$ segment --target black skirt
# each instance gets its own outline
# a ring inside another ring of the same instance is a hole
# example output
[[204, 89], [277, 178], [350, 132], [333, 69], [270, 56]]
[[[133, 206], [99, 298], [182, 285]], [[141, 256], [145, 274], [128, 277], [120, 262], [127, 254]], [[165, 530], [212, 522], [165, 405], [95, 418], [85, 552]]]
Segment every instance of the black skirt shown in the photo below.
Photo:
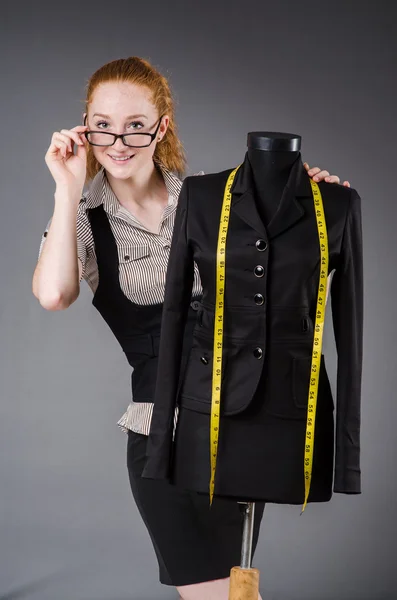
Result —
[[[240, 564], [243, 518], [242, 506], [233, 499], [215, 498], [210, 508], [208, 495], [195, 492], [184, 491], [165, 481], [140, 478], [145, 462], [147, 436], [128, 431], [127, 462], [131, 488], [136, 504], [149, 533], [158, 561], [160, 582], [167, 585], [182, 586], [229, 577], [231, 568]], [[257, 544], [261, 520], [265, 504], [257, 502], [255, 506], [255, 517], [253, 541], [253, 554]]]

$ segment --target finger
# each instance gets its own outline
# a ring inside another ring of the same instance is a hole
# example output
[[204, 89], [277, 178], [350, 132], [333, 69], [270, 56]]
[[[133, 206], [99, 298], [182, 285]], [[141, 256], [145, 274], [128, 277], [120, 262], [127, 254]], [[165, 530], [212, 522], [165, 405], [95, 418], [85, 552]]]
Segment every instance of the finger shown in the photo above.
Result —
[[321, 171], [321, 169], [317, 167], [315, 167], [308, 170], [308, 174], [310, 177], [314, 177], [315, 175]]
[[62, 139], [66, 144], [70, 153], [73, 153], [73, 144], [78, 142], [74, 139], [74, 136], [78, 136], [79, 135], [75, 132], [72, 133], [68, 131], [70, 130], [61, 130], [60, 132], [56, 132], [54, 135], [54, 139]]
[[61, 140], [58, 140], [55, 145], [58, 149], [58, 154], [62, 157], [66, 159], [67, 156], [71, 154], [71, 152], [66, 143]]
[[85, 147], [88, 147], [88, 141], [85, 135], [85, 132], [81, 132], [83, 133], [80, 133], [80, 137]]
[[60, 133], [64, 135], [69, 136], [77, 145], [81, 145], [81, 143], [82, 143], [78, 133], [75, 131], [62, 129]]
[[80, 139], [83, 143], [84, 145], [86, 142], [85, 133], [88, 129], [88, 126], [80, 125], [73, 128], [72, 131], [76, 131], [79, 136]]
[[310, 168], [308, 163], [306, 162], [304, 162], [303, 165], [306, 170], [309, 171]]
[[340, 178], [337, 176], [328, 176], [324, 178], [327, 183], [335, 183], [339, 184], [340, 182]]
[[58, 152], [56, 151], [67, 149], [67, 144], [64, 140], [56, 138], [54, 139], [53, 139], [48, 150], [49, 153], [54, 152]]
[[343, 184], [343, 186], [347, 187], [351, 187], [349, 182], [348, 181], [344, 181]]
[[86, 125], [78, 125], [71, 129], [71, 131], [76, 131], [80, 132], [84, 131], [88, 129], [88, 126]]
[[323, 181], [326, 177], [330, 175], [328, 171], [324, 170], [322, 170], [314, 176], [313, 179], [318, 182], [321, 181]]
[[87, 148], [85, 143], [84, 143], [81, 145], [77, 146], [76, 156], [82, 159], [85, 159], [86, 157], [87, 152]]
[[59, 132], [55, 132], [53, 136], [53, 139], [56, 140], [60, 140], [64, 142], [67, 146], [70, 152], [74, 151], [73, 150], [72, 141], [70, 137], [63, 133]]
[[58, 159], [64, 157], [66, 157], [66, 154], [68, 150], [65, 142], [64, 141], [55, 139], [51, 144], [46, 154], [46, 158], [54, 159], [54, 158]]

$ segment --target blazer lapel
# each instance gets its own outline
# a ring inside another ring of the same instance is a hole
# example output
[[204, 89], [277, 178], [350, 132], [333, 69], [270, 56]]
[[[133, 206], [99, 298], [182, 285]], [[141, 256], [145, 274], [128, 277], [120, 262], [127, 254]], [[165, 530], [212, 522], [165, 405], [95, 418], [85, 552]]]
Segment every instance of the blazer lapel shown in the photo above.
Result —
[[232, 194], [232, 211], [252, 228], [262, 236], [266, 236], [266, 230], [259, 213], [257, 209], [255, 197], [254, 186], [251, 167], [246, 154], [245, 162], [243, 162], [238, 171], [233, 185], [231, 190]]
[[300, 220], [304, 214], [304, 210], [296, 197], [311, 195], [311, 188], [308, 176], [299, 156], [292, 168], [286, 185], [284, 189], [278, 209], [267, 227], [269, 238], [273, 238], [279, 235], [288, 229]]
[[252, 171], [247, 155], [238, 172], [231, 191], [233, 195], [232, 211], [257, 232], [271, 239], [279, 235], [291, 227], [303, 217], [304, 210], [298, 200], [299, 197], [310, 197], [312, 193], [309, 178], [299, 155], [292, 168], [281, 198], [277, 211], [266, 228], [257, 209]]

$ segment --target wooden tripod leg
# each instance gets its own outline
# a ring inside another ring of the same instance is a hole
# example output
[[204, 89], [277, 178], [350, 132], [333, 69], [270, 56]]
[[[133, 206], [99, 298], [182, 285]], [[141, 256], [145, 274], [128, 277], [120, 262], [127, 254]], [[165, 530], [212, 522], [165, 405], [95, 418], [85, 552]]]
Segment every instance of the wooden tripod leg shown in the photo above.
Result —
[[240, 567], [232, 567], [230, 575], [229, 600], [258, 600], [259, 592], [259, 570], [251, 568], [252, 549], [255, 503], [244, 503], [244, 521], [242, 545], [241, 558], [241, 562]]

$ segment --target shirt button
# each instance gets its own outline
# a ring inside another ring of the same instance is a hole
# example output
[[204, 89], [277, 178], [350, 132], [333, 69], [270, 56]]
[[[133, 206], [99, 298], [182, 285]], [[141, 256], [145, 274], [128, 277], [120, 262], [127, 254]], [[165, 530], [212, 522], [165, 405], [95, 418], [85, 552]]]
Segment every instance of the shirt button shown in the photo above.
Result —
[[262, 358], [263, 354], [263, 350], [259, 347], [258, 347], [254, 349], [253, 354], [255, 358], [260, 359]]
[[124, 260], [130, 260], [130, 256], [129, 255], [125, 255], [124, 258]]
[[264, 276], [264, 267], [260, 265], [257, 265], [254, 270], [254, 272], [255, 276], [259, 278]]
[[265, 240], [261, 239], [257, 240], [257, 241], [255, 245], [258, 250], [259, 251], [265, 251], [267, 248], [267, 243]]
[[254, 297], [255, 304], [259, 305], [263, 305], [264, 303], [264, 298], [262, 294], [255, 294]]
[[208, 359], [204, 356], [203, 355], [200, 359], [201, 361], [204, 365], [208, 365]]

